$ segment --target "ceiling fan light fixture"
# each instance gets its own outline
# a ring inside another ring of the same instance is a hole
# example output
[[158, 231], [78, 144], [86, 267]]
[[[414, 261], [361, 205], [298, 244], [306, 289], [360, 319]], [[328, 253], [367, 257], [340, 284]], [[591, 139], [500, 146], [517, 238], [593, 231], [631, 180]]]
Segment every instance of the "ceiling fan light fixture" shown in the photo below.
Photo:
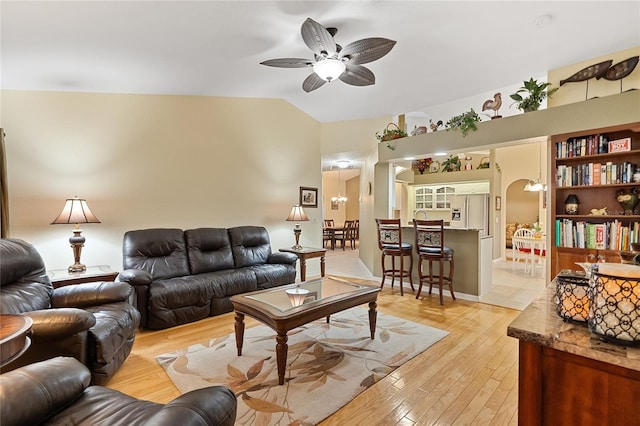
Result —
[[327, 58], [316, 62], [313, 66], [313, 70], [319, 77], [328, 82], [332, 81], [340, 76], [346, 69], [346, 64], [342, 61], [337, 59], [331, 58]]

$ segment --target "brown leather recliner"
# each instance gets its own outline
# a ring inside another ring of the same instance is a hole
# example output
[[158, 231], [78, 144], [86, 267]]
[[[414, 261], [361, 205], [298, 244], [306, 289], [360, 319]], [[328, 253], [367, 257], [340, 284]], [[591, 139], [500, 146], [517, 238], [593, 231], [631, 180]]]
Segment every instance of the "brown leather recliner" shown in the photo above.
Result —
[[0, 314], [15, 314], [29, 316], [33, 321], [30, 347], [21, 357], [2, 368], [3, 372], [28, 364], [58, 356], [67, 356], [75, 358], [90, 368], [94, 384], [105, 384], [121, 366], [130, 353], [140, 319], [140, 313], [128, 302], [133, 290], [128, 284], [119, 282], [97, 282], [67, 286], [54, 289], [46, 273], [43, 260], [33, 245], [18, 239], [1, 239], [0, 244]]
[[236, 421], [237, 400], [232, 391], [223, 386], [213, 386], [189, 392], [166, 404], [160, 404], [137, 399], [117, 391], [100, 386], [89, 386], [91, 376], [87, 368], [74, 359], [66, 357], [58, 357], [29, 365], [7, 373], [0, 375], [0, 425], [5, 426], [40, 425], [112, 426], [125, 425], [129, 426], [174, 425], [186, 426], [197, 425], [208, 425], [231, 426]]

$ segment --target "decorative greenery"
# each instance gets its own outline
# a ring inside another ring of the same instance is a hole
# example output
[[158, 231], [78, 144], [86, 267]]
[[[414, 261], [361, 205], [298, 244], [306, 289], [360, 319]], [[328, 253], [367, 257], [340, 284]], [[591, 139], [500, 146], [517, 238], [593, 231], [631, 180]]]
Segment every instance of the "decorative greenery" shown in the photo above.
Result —
[[458, 171], [461, 169], [461, 162], [457, 154], [454, 156], [450, 156], [447, 160], [442, 163], [441, 168], [441, 172], [445, 172]]
[[[524, 86], [519, 89], [516, 93], [510, 95], [511, 99], [513, 99], [518, 108], [526, 112], [534, 111], [538, 110], [542, 101], [546, 98], [550, 98], [559, 89], [557, 88], [549, 89], [552, 83], [544, 82], [539, 82], [532, 78], [529, 80], [523, 82]], [[523, 97], [520, 93], [527, 93], [528, 97]]]
[[447, 131], [452, 130], [460, 130], [463, 137], [467, 137], [466, 136], [469, 130], [477, 131], [476, 123], [481, 121], [480, 117], [472, 108], [468, 111], [461, 114], [453, 117], [446, 122], [445, 127]]
[[[395, 150], [395, 146], [390, 143], [391, 140], [409, 136], [406, 132], [400, 129], [392, 122], [387, 127], [382, 133], [376, 131], [376, 138], [381, 142], [387, 142], [386, 144], [387, 148], [392, 149], [390, 150]], [[397, 128], [390, 128], [391, 124]]]

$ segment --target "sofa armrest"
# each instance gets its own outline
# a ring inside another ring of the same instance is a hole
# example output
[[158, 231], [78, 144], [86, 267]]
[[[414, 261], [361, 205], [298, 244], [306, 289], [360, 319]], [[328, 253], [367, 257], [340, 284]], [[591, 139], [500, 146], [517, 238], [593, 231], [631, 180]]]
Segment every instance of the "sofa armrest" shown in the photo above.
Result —
[[87, 307], [119, 302], [127, 301], [132, 292], [132, 288], [129, 284], [121, 282], [92, 282], [60, 287], [54, 290], [52, 297], [52, 307], [56, 308], [69, 307]]
[[95, 325], [96, 319], [92, 313], [81, 309], [73, 308], [60, 308], [58, 309], [49, 309], [33, 311], [23, 314], [32, 319], [33, 323], [31, 330], [34, 337], [43, 338], [60, 338], [73, 335], [87, 330]]
[[289, 264], [294, 265], [298, 259], [297, 255], [287, 252], [275, 252], [270, 254], [267, 260], [267, 263], [272, 264]]
[[138, 269], [128, 269], [123, 271], [119, 274], [117, 279], [122, 282], [125, 282], [133, 286], [148, 286], [152, 281], [152, 276], [146, 271]]
[[237, 399], [233, 392], [228, 388], [224, 386], [211, 386], [206, 388], [195, 390], [182, 395], [167, 404], [144, 423], [147, 425], [176, 425], [207, 424], [221, 426], [233, 426], [235, 422], [237, 409]]
[[39, 424], [77, 399], [89, 385], [91, 378], [89, 370], [78, 361], [73, 358], [63, 357], [57, 357], [48, 360], [27, 365], [0, 375], [0, 405], [0, 423], [4, 426]]

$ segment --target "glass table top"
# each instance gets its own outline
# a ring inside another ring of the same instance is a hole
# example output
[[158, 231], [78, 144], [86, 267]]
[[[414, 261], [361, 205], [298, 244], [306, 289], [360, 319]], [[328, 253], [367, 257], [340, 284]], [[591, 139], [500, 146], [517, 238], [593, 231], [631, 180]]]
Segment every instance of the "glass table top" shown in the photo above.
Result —
[[251, 299], [267, 304], [283, 312], [332, 297], [356, 292], [361, 289], [370, 289], [371, 286], [357, 284], [333, 278], [323, 278], [318, 280], [303, 282], [293, 286], [280, 287], [264, 291], [251, 295], [247, 295], [244, 297]]

